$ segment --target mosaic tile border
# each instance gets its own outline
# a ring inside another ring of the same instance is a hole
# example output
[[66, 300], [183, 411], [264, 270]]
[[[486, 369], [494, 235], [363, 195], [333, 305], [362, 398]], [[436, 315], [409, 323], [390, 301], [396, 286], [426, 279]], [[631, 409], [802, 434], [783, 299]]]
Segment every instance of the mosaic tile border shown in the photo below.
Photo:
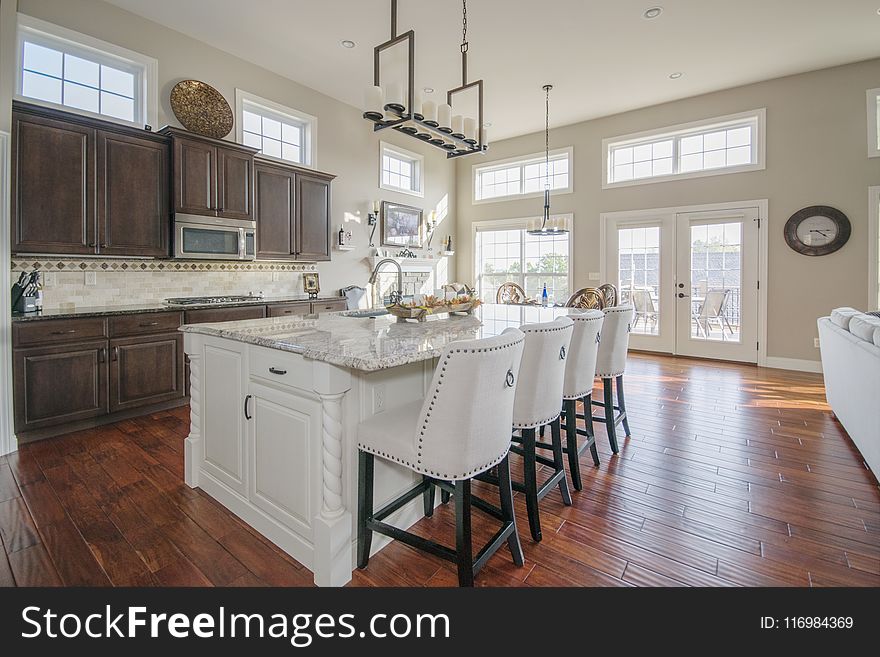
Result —
[[317, 271], [317, 265], [313, 263], [298, 263], [263, 261], [246, 261], [159, 260], [89, 259], [69, 259], [13, 256], [11, 264], [11, 272], [45, 271], [62, 272], [86, 271], [127, 272], [245, 272], [306, 272]]

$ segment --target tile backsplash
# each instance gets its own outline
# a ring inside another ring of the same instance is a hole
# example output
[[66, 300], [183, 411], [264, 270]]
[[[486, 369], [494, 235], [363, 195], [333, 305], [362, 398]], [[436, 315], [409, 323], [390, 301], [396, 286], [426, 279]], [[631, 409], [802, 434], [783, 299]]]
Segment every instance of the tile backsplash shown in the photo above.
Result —
[[[18, 272], [37, 270], [51, 275], [47, 281], [44, 275], [44, 309], [57, 309], [71, 303], [78, 307], [108, 306], [160, 302], [169, 297], [242, 294], [255, 293], [270, 297], [303, 293], [302, 272], [317, 270], [314, 263], [171, 261], [76, 259], [42, 259], [38, 257], [25, 258], [13, 256], [12, 268], [13, 280]], [[94, 276], [94, 284], [86, 284], [86, 278]]]

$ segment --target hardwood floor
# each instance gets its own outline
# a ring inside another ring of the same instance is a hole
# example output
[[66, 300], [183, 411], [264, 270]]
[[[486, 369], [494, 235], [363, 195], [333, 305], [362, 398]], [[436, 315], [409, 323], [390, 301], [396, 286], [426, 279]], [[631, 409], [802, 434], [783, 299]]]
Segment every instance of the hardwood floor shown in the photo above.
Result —
[[[826, 405], [821, 376], [721, 363], [633, 354], [625, 381], [632, 437], [621, 441], [621, 455], [612, 457], [603, 426], [596, 425], [602, 466], [594, 469], [588, 451], [581, 463], [585, 490], [573, 494], [574, 506], [564, 507], [557, 491], [540, 503], [544, 539], [539, 545], [530, 540], [522, 495], [517, 495], [516, 510], [527, 563], [515, 568], [506, 549], [498, 552], [477, 579], [479, 586], [880, 586], [880, 488]], [[19, 452], [0, 459], [0, 585], [311, 586], [312, 574], [207, 497], [183, 484], [183, 442], [188, 430], [187, 409], [179, 409], [23, 446]], [[393, 542], [353, 576], [352, 586], [454, 586], [457, 581], [453, 565]], [[449, 507], [440, 507], [432, 518], [420, 521], [412, 531], [454, 544], [454, 520]], [[476, 513], [474, 523], [475, 543], [487, 540], [495, 526]], [[497, 493], [477, 486], [487, 498]]]

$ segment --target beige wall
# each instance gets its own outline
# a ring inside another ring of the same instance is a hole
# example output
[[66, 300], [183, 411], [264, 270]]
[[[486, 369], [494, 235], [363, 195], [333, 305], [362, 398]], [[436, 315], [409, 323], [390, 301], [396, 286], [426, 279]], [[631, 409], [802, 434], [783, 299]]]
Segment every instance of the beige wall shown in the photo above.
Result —
[[[574, 288], [590, 285], [587, 273], [599, 271], [599, 214], [606, 212], [769, 198], [768, 283], [768, 357], [814, 360], [820, 358], [812, 339], [817, 335], [816, 318], [841, 305], [865, 308], [868, 301], [868, 224], [867, 187], [880, 184], [880, 158], [867, 159], [866, 89], [880, 85], [880, 59], [788, 77], [700, 96], [551, 130], [551, 148], [574, 146], [574, 193], [553, 197], [553, 212], [574, 212]], [[763, 107], [767, 109], [767, 170], [603, 190], [601, 139]], [[802, 207], [816, 204], [833, 205], [848, 215], [853, 226], [851, 241], [837, 253], [823, 257], [805, 257], [790, 250], [783, 240], [783, 226], [790, 215]], [[472, 205], [472, 160], [458, 164], [459, 275], [467, 280], [473, 274], [472, 223], [476, 221], [540, 215], [541, 199]], [[491, 144], [488, 161], [543, 151], [542, 132]]]
[[[444, 154], [413, 139], [386, 131], [374, 134], [357, 109], [165, 27], [98, 0], [19, 0], [18, 9], [22, 13], [63, 26], [156, 58], [159, 63], [159, 127], [168, 124], [177, 125], [168, 100], [171, 89], [180, 79], [193, 78], [205, 81], [217, 88], [233, 106], [236, 87], [318, 117], [317, 168], [338, 175], [333, 184], [333, 232], [346, 220], [346, 228], [353, 230], [357, 251], [334, 252], [332, 262], [318, 264], [323, 291], [351, 284], [365, 285], [369, 274], [365, 259], [369, 234], [365, 217], [373, 199], [383, 198], [421, 207], [429, 211], [448, 193], [450, 214], [438, 229], [438, 236], [455, 232], [454, 164], [446, 159]], [[379, 134], [384, 139], [425, 155], [426, 187], [424, 199], [380, 190], [378, 184]], [[6, 6], [12, 0], [3, 0], [3, 36], [6, 41]], [[454, 277], [455, 261], [447, 263], [448, 277]], [[228, 138], [234, 139], [234, 129]]]

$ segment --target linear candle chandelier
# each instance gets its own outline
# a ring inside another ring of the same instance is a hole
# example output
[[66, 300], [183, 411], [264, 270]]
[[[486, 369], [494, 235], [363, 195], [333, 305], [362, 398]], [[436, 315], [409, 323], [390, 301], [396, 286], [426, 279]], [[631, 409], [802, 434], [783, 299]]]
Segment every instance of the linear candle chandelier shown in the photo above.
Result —
[[[397, 35], [397, 0], [391, 0], [391, 38], [374, 48], [374, 76], [373, 85], [367, 88], [363, 117], [372, 122], [374, 132], [390, 128], [423, 141], [447, 152], [447, 159], [485, 152], [488, 148], [483, 116], [483, 79], [468, 83], [467, 57], [469, 44], [467, 40], [467, 0], [463, 0], [461, 57], [462, 65], [462, 85], [448, 91], [446, 103], [438, 106], [431, 101], [418, 102], [415, 90], [415, 35], [413, 30]], [[398, 82], [392, 82], [383, 86], [380, 73], [380, 58], [382, 52], [405, 43], [407, 48], [406, 94]], [[477, 97], [477, 117], [452, 115], [453, 97], [469, 90], [475, 90]]]

